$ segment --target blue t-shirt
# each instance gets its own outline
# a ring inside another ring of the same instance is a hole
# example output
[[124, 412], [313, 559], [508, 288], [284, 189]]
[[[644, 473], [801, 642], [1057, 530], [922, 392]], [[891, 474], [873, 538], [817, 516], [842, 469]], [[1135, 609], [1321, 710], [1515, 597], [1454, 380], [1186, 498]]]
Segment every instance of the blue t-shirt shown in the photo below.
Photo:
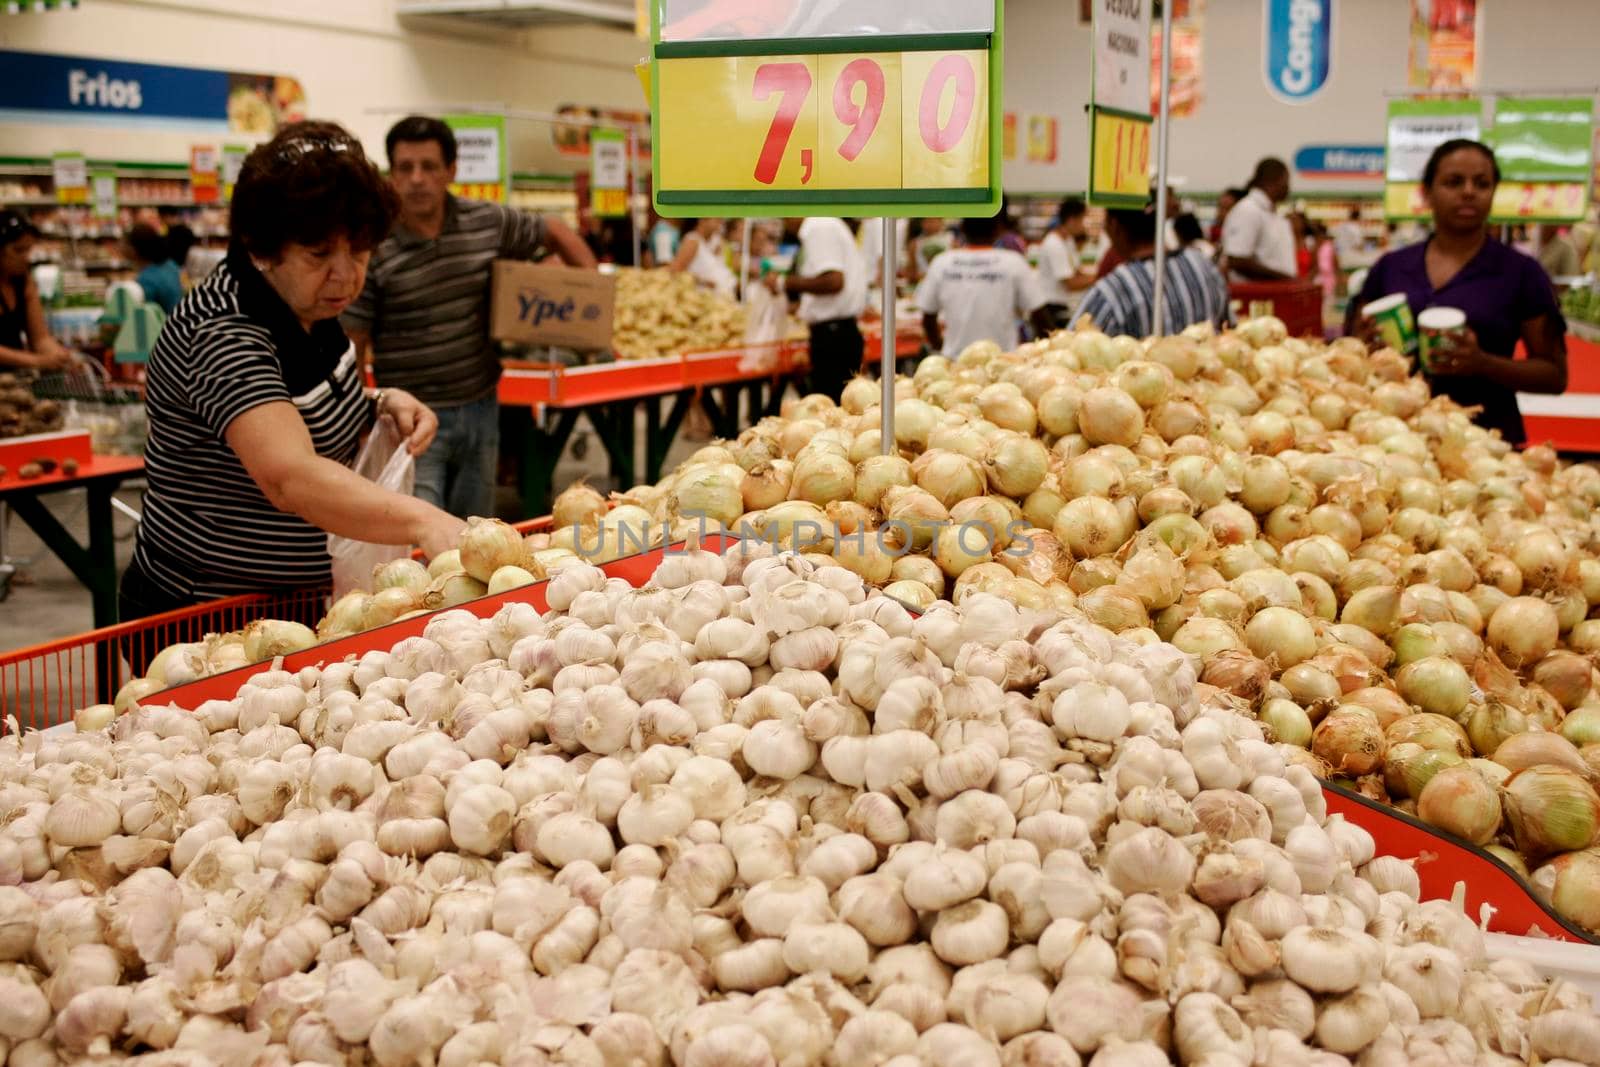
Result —
[[[1414, 316], [1429, 307], [1452, 307], [1463, 311], [1483, 353], [1507, 358], [1514, 354], [1524, 324], [1549, 314], [1558, 333], [1565, 333], [1565, 322], [1549, 278], [1536, 260], [1490, 237], [1472, 260], [1436, 291], [1428, 277], [1425, 258], [1430, 239], [1383, 255], [1372, 268], [1356, 302], [1358, 307], [1396, 292], [1404, 293]], [[1525, 430], [1514, 392], [1481, 379], [1449, 376], [1429, 379], [1431, 388], [1464, 406], [1483, 408], [1477, 423], [1499, 431], [1507, 441], [1517, 445], [1525, 441]]]
[[145, 302], [158, 305], [169, 317], [183, 296], [179, 267], [170, 260], [162, 263], [149, 265], [140, 270], [135, 279], [144, 294]]

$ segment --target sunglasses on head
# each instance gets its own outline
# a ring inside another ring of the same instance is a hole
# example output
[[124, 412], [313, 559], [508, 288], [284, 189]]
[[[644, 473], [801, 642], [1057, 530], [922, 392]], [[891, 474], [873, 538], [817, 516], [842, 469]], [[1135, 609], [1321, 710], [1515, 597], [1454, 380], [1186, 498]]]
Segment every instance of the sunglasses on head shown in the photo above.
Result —
[[279, 160], [285, 162], [295, 162], [314, 155], [360, 152], [360, 145], [348, 137], [314, 135], [288, 140], [277, 148], [273, 154]]

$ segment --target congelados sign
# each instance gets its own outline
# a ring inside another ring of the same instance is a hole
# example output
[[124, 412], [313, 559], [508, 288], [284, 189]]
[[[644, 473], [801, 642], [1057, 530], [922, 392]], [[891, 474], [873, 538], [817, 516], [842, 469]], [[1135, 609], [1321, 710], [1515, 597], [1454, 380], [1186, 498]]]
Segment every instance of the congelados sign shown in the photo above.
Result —
[[1332, 53], [1333, 0], [1264, 0], [1264, 74], [1269, 90], [1276, 96], [1289, 103], [1304, 103], [1311, 99], [1325, 86], [1330, 74]]

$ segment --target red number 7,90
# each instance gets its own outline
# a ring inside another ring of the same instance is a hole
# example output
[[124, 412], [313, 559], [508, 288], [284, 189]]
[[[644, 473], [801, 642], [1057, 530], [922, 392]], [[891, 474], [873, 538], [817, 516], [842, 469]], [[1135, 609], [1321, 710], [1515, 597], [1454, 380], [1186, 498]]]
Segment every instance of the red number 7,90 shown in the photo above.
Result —
[[765, 63], [756, 70], [752, 92], [756, 101], [764, 101], [774, 94], [779, 94], [780, 100], [754, 170], [755, 179], [770, 186], [776, 179], [782, 160], [812, 85], [811, 73], [804, 63]]

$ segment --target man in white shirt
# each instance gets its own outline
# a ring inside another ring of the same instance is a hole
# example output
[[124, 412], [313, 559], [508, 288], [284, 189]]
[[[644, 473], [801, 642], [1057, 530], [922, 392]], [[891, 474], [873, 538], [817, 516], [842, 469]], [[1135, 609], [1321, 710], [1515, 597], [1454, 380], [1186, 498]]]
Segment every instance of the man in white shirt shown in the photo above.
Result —
[[1083, 200], [1073, 197], [1063, 201], [1060, 207], [1057, 224], [1045, 236], [1040, 245], [1037, 271], [1048, 309], [1058, 326], [1067, 327], [1084, 293], [1095, 280], [1093, 272], [1083, 270], [1081, 247], [1087, 239], [1086, 208]]
[[1276, 207], [1288, 198], [1290, 190], [1289, 170], [1281, 160], [1269, 157], [1258, 162], [1246, 196], [1229, 211], [1223, 228], [1222, 248], [1230, 280], [1238, 282], [1293, 280], [1297, 275], [1294, 235], [1289, 220], [1278, 215]]
[[789, 221], [792, 229], [796, 224], [800, 250], [791, 275], [769, 275], [766, 282], [773, 291], [799, 295], [799, 317], [807, 324], [810, 338], [811, 392], [825, 394], [837, 403], [847, 382], [861, 370], [865, 344], [857, 322], [866, 305], [868, 284], [866, 260], [849, 225], [842, 218], [816, 217]]
[[1334, 226], [1331, 231], [1331, 236], [1334, 242], [1336, 255], [1341, 265], [1345, 264], [1353, 254], [1361, 251], [1365, 242], [1365, 238], [1360, 221], [1361, 217], [1361, 208], [1351, 208], [1347, 218]]
[[1007, 351], [1018, 347], [1020, 321], [1026, 318], [1041, 337], [1055, 328], [1037, 278], [1024, 257], [1013, 251], [993, 247], [998, 225], [994, 218], [968, 218], [961, 223], [966, 245], [937, 255], [917, 291], [917, 302], [923, 314], [923, 325], [930, 349], [953, 358], [973, 343], [988, 339]]

